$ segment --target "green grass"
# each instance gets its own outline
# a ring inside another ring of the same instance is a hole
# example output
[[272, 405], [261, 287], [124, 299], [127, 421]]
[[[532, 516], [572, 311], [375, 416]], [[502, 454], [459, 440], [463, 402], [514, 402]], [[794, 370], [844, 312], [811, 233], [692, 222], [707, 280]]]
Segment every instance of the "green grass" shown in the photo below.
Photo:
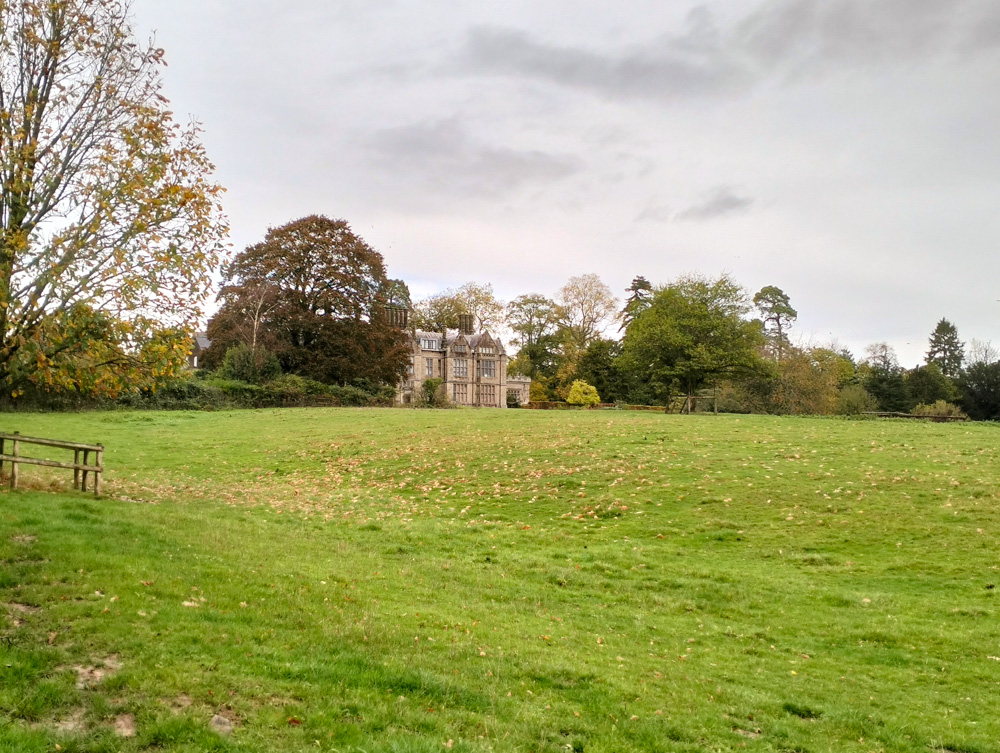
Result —
[[[994, 698], [1000, 688], [998, 428], [992, 425], [594, 412], [303, 409], [213, 413], [118, 413], [0, 416], [0, 430], [106, 444], [105, 499], [68, 491], [71, 473], [23, 466], [24, 491], [0, 493], [0, 752], [69, 751], [802, 751], [997, 751], [1000, 729]], [[233, 735], [219, 735], [208, 726], [215, 713], [233, 721]], [[119, 737], [112, 727], [128, 716], [136, 735]]]

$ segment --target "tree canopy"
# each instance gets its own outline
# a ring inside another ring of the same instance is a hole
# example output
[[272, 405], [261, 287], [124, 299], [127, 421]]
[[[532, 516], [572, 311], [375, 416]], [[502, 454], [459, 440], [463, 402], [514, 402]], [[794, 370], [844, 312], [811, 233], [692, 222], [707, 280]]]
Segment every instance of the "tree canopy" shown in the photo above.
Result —
[[219, 296], [221, 307], [207, 329], [217, 356], [239, 341], [253, 349], [264, 346], [278, 357], [284, 370], [328, 383], [346, 383], [362, 379], [394, 385], [404, 371], [408, 355], [402, 331], [390, 325], [385, 308], [397, 286], [386, 278], [382, 256], [351, 231], [346, 221], [312, 215], [269, 230], [263, 242], [250, 246], [224, 268], [224, 283]]
[[973, 420], [1000, 420], [1000, 361], [997, 352], [987, 343], [979, 343], [973, 342], [968, 363], [959, 376], [958, 387], [961, 393], [961, 407]]
[[521, 348], [530, 347], [555, 334], [559, 324], [560, 314], [558, 306], [555, 302], [541, 294], [534, 293], [519, 296], [507, 305], [507, 322], [514, 334], [514, 341]]
[[572, 277], [559, 291], [558, 300], [562, 317], [562, 325], [567, 335], [581, 352], [604, 332], [617, 312], [618, 300], [607, 285], [595, 274], [585, 274], [580, 276]]
[[635, 277], [626, 291], [628, 295], [623, 308], [618, 314], [621, 321], [619, 332], [624, 331], [636, 316], [648, 307], [652, 295], [653, 287], [645, 277], [640, 275]]
[[449, 289], [419, 301], [413, 308], [411, 323], [414, 328], [440, 332], [446, 329], [458, 329], [461, 315], [472, 315], [474, 319], [474, 327], [480, 330], [489, 330], [495, 333], [506, 324], [506, 306], [494, 294], [492, 284], [482, 284], [470, 281], [455, 290]]
[[764, 330], [775, 359], [780, 361], [787, 349], [788, 341], [787, 332], [791, 327], [797, 317], [797, 312], [790, 304], [788, 295], [778, 287], [772, 286], [766, 286], [754, 295], [753, 302], [760, 313], [764, 326]]
[[723, 378], [736, 378], [748, 375], [760, 366], [759, 347], [763, 340], [759, 322], [746, 319], [751, 307], [746, 291], [727, 275], [714, 280], [698, 277], [685, 277], [654, 291], [649, 307], [637, 316], [626, 330], [621, 361], [626, 370], [638, 380], [648, 383], [659, 399], [664, 400], [678, 391], [690, 394]]
[[880, 410], [906, 412], [913, 406], [904, 376], [905, 370], [899, 365], [897, 356], [892, 346], [884, 342], [879, 342], [868, 345], [865, 351], [866, 356], [859, 371], [864, 389], [876, 399]]
[[126, 3], [115, 0], [21, 0], [0, 5], [0, 397], [15, 397], [31, 387], [113, 395], [126, 388], [149, 386], [177, 371], [185, 361], [189, 335], [210, 292], [209, 275], [222, 259], [226, 229], [219, 202], [222, 189], [211, 181], [212, 166], [199, 142], [198, 126], [177, 126], [162, 94], [158, 71], [164, 60], [163, 50], [134, 41]]
[[954, 378], [960, 373], [964, 357], [964, 344], [959, 340], [957, 327], [943, 317], [937, 324], [929, 339], [929, 347], [926, 357], [928, 364], [936, 364], [944, 375]]

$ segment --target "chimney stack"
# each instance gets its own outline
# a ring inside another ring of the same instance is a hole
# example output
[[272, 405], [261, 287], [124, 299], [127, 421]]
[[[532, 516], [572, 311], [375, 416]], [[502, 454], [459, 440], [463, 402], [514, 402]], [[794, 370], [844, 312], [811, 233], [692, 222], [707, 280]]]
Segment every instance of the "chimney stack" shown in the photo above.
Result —
[[474, 316], [470, 314], [459, 315], [459, 329], [462, 334], [469, 335], [473, 334], [474, 320]]
[[397, 327], [404, 330], [407, 328], [408, 320], [408, 309], [397, 306], [388, 305], [385, 307], [390, 326]]

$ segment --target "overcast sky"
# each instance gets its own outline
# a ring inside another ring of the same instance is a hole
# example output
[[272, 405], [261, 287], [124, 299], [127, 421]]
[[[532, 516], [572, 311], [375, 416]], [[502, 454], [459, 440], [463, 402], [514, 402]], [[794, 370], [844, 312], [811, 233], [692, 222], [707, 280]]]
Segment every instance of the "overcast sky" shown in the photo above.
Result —
[[785, 289], [800, 315], [794, 331], [819, 343], [834, 339], [859, 355], [867, 343], [889, 340], [907, 367], [922, 361], [929, 333], [942, 316], [957, 325], [961, 338], [1000, 341], [1000, 7], [996, 0], [732, 0], [703, 3], [631, 0], [622, 6], [597, 0], [435, 0], [134, 0], [136, 32], [166, 48], [165, 90], [179, 119], [197, 118], [223, 186], [236, 251], [263, 238], [266, 229], [315, 212], [341, 218], [384, 255], [390, 276], [406, 279], [417, 298], [471, 280], [490, 283], [505, 300], [530, 291], [553, 295], [570, 276], [594, 271], [620, 296], [636, 274], [662, 284], [684, 273], [730, 273], [752, 292], [770, 284]]

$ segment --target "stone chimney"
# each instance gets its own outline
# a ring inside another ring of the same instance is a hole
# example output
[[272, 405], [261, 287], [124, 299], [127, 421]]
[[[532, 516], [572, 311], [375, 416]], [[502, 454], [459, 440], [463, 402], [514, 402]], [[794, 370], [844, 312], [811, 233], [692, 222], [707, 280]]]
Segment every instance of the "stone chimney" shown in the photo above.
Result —
[[467, 335], [473, 334], [474, 322], [474, 316], [470, 314], [459, 315], [459, 329], [462, 334]]
[[408, 309], [398, 306], [386, 305], [386, 312], [390, 326], [395, 327], [406, 330], [408, 322]]

